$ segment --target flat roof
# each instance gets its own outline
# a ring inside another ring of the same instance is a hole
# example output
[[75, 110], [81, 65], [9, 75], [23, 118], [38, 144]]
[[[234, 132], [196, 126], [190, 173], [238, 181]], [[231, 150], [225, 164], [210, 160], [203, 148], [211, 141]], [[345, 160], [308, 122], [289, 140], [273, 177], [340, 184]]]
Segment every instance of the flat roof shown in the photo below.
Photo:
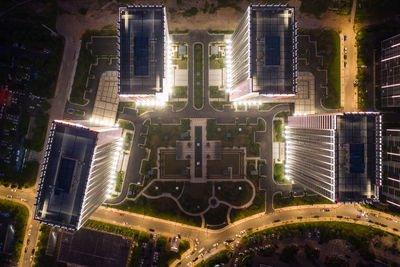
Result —
[[60, 246], [57, 261], [60, 262], [69, 263], [74, 266], [101, 266], [106, 267], [127, 266], [130, 249], [132, 243], [131, 239], [124, 238], [118, 235], [83, 228], [74, 233], [63, 231], [60, 240]]
[[162, 6], [129, 6], [120, 8], [119, 13], [120, 18], [119, 31], [119, 72], [120, 76], [119, 85], [119, 94], [134, 94], [143, 95], [154, 94], [162, 91], [163, 85], [163, 79], [165, 78], [164, 61], [167, 46], [166, 41], [168, 32], [166, 28], [165, 13], [165, 8]]
[[52, 126], [53, 135], [49, 143], [50, 149], [44, 166], [46, 171], [42, 174], [40, 188], [38, 196], [35, 218], [46, 222], [52, 224], [75, 228], [78, 226], [80, 213], [82, 205], [94, 150], [97, 138], [97, 133], [87, 128], [70, 125], [62, 123], [54, 122]]
[[295, 71], [296, 67], [295, 62], [296, 53], [294, 48], [295, 44], [295, 16], [294, 8], [281, 5], [250, 5], [250, 75], [253, 80], [253, 86], [252, 91], [262, 94], [293, 94], [296, 92]]

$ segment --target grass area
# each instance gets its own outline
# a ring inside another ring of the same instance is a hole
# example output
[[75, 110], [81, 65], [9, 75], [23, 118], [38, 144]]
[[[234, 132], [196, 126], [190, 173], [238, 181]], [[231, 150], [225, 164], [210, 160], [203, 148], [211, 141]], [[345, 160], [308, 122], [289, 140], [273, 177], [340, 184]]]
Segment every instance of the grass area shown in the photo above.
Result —
[[146, 194], [152, 196], [158, 196], [162, 194], [163, 193], [168, 193], [175, 197], [178, 197], [181, 193], [184, 187], [185, 182], [178, 182], [170, 181], [172, 182], [167, 182], [155, 181], [157, 182], [153, 182], [151, 186], [145, 191]]
[[274, 163], [274, 179], [276, 183], [281, 184], [288, 184], [292, 183], [290, 181], [285, 179], [284, 174], [284, 164]]
[[123, 112], [124, 110], [124, 108], [134, 108], [136, 107], [135, 102], [119, 102], [118, 111], [119, 112]]
[[210, 103], [213, 108], [217, 110], [223, 111], [224, 110], [224, 106], [227, 105], [231, 105], [231, 102], [227, 101], [211, 101]]
[[125, 172], [124, 171], [120, 171], [118, 172], [117, 173], [117, 177], [116, 181], [115, 190], [117, 192], [121, 192], [122, 183], [123, 181]]
[[36, 151], [39, 152], [42, 150], [44, 144], [47, 131], [47, 129], [49, 121], [49, 115], [41, 110], [37, 112], [35, 116], [35, 120], [34, 124], [35, 126], [32, 133], [32, 138], [28, 139], [25, 140], [25, 147]]
[[202, 267], [208, 267], [223, 266], [229, 262], [232, 256], [232, 252], [226, 249], [216, 254], [205, 261], [203, 260], [197, 265], [195, 266]]
[[220, 91], [218, 86], [209, 86], [210, 92], [210, 98], [224, 98], [225, 96], [225, 92], [221, 90]]
[[129, 238], [138, 239], [139, 235], [140, 235], [140, 231], [125, 227], [111, 224], [94, 220], [89, 219], [85, 224], [84, 227], [99, 231], [106, 232], [123, 236]]
[[57, 257], [55, 256], [57, 255], [53, 256], [46, 255], [46, 251], [49, 237], [50, 233], [52, 227], [47, 225], [41, 225], [40, 228], [40, 234], [38, 240], [37, 248], [34, 256], [33, 265], [35, 267], [48, 266], [52, 266], [55, 264]]
[[199, 10], [195, 7], [190, 8], [185, 10], [184, 11], [182, 14], [184, 17], [190, 17], [195, 16], [198, 12]]
[[136, 201], [128, 200], [125, 201], [121, 204], [112, 207], [114, 208], [148, 216], [164, 219], [169, 221], [181, 223], [196, 226], [201, 226], [201, 218], [198, 216], [194, 217], [188, 216], [180, 211], [175, 202], [171, 199], [167, 198], [163, 198], [152, 200], [148, 199], [144, 197], [139, 197]]
[[256, 194], [254, 199], [252, 205], [248, 207], [245, 209], [232, 209], [231, 212], [230, 217], [231, 215], [231, 221], [234, 222], [240, 220], [258, 213], [265, 212], [265, 192], [260, 190], [259, 186], [260, 179], [258, 175], [251, 175], [251, 171], [255, 170], [255, 162], [253, 161], [248, 161], [247, 168], [248, 173], [247, 177], [249, 181], [253, 183], [256, 189]]
[[228, 224], [227, 220], [228, 206], [221, 204], [218, 207], [209, 209], [204, 215], [206, 226], [207, 227], [213, 229], [215, 229], [222, 228]]
[[190, 120], [186, 119], [181, 119], [181, 125], [148, 125], [149, 128], [148, 133], [146, 140], [145, 147], [151, 150], [150, 154], [149, 161], [150, 166], [156, 166], [156, 153], [158, 147], [176, 147], [176, 140], [187, 140], [191, 137], [189, 136], [182, 138], [182, 134], [190, 130]]
[[319, 231], [320, 235], [319, 243], [326, 243], [331, 240], [340, 239], [345, 240], [351, 244], [351, 250], [357, 250], [364, 259], [369, 260], [373, 260], [376, 256], [369, 250], [370, 242], [377, 236], [384, 236], [389, 234], [379, 229], [368, 226], [342, 222], [310, 222], [306, 223], [299, 223], [283, 225], [276, 227], [270, 228], [245, 236], [242, 240], [244, 244], [251, 244], [252, 237], [256, 243], [260, 243], [264, 240], [264, 235], [271, 236], [272, 234], [279, 235], [280, 239], [293, 239], [297, 237], [304, 239], [306, 239], [309, 232], [314, 232]]
[[173, 111], [175, 111], [176, 112], [181, 110], [186, 106], [187, 102], [170, 102], [172, 103], [172, 107]]
[[[234, 178], [238, 177], [243, 178], [244, 176], [242, 163], [244, 155], [242, 152], [225, 152], [227, 153], [222, 152], [220, 160], [207, 160], [207, 172], [208, 178], [215, 178], [223, 176], [227, 179], [231, 173]], [[229, 167], [231, 169], [229, 172]]]
[[85, 113], [85, 112], [81, 110], [77, 110], [75, 108], [72, 112], [72, 115], [82, 117], [84, 117]]
[[259, 106], [259, 110], [269, 110], [278, 105], [280, 104], [278, 103], [264, 103]]
[[14, 239], [12, 245], [12, 250], [11, 255], [3, 254], [0, 260], [0, 266], [8, 266], [7, 261], [10, 260], [15, 263], [19, 261], [23, 247], [23, 243], [26, 230], [29, 213], [28, 209], [25, 206], [12, 201], [0, 199], [0, 209], [1, 213], [9, 213], [9, 218], [13, 220], [13, 225], [15, 230]]
[[211, 69], [223, 69], [225, 66], [224, 59], [222, 58], [216, 58], [212, 56], [211, 58], [210, 56], [209, 67]]
[[133, 134], [129, 132], [128, 131], [125, 135], [123, 144], [123, 148], [124, 150], [128, 150], [130, 149], [133, 136]]
[[208, 30], [208, 33], [213, 34], [231, 34], [235, 31], [231, 30]]
[[39, 169], [39, 162], [35, 161], [30, 161], [26, 162], [22, 170], [22, 172], [18, 172], [14, 171], [8, 175], [0, 178], [0, 183], [7, 187], [8, 186], [22, 188], [33, 187], [31, 186], [35, 185]]
[[[336, 109], [340, 108], [341, 93], [340, 86], [340, 38], [338, 33], [333, 30], [310, 30], [302, 29], [301, 34], [310, 35], [310, 39], [317, 42], [317, 51], [319, 51], [319, 54], [323, 56], [323, 64], [322, 68], [327, 70], [328, 78], [328, 84], [327, 95], [322, 102], [325, 107], [331, 109]], [[317, 68], [321, 66], [316, 66]]]
[[291, 115], [291, 112], [289, 111], [282, 111], [275, 115], [275, 117], [281, 118], [285, 118]]
[[381, 21], [388, 18], [393, 17], [399, 14], [400, 8], [400, 1], [384, 0], [357, 0], [357, 7], [356, 11], [355, 18], [356, 23], [371, 22]]
[[127, 130], [132, 130], [132, 131], [134, 130], [134, 126], [133, 126], [132, 122], [124, 120], [119, 119], [118, 122], [119, 127]]
[[215, 182], [215, 197], [222, 201], [224, 201], [236, 206], [244, 205], [250, 200], [253, 192], [252, 187], [246, 182]]
[[87, 46], [90, 41], [92, 36], [113, 36], [118, 35], [114, 28], [106, 26], [102, 30], [98, 31], [86, 31], [83, 36], [81, 46], [79, 57], [74, 79], [70, 96], [70, 101], [77, 104], [84, 105], [88, 102], [84, 97], [86, 89], [86, 83], [89, 73], [90, 65], [96, 63], [96, 56], [91, 53]]
[[194, 104], [196, 108], [200, 109], [203, 105], [203, 46], [200, 44], [195, 44], [194, 49]]
[[334, 203], [323, 197], [319, 195], [315, 195], [309, 196], [306, 195], [302, 197], [296, 197], [292, 196], [285, 198], [283, 198], [281, 194], [275, 194], [274, 197], [273, 202], [273, 206], [275, 209], [280, 208], [292, 206], [308, 205], [321, 204], [334, 204]]
[[273, 134], [274, 142], [284, 142], [283, 135], [283, 128], [282, 121], [280, 120], [273, 120], [273, 130], [274, 136]]
[[[358, 108], [362, 110], [371, 110], [374, 104], [370, 102], [371, 97], [368, 97], [368, 90], [371, 94], [374, 91], [372, 86], [373, 76], [372, 66], [374, 61], [373, 56], [373, 50], [376, 50], [377, 62], [379, 59], [381, 41], [395, 35], [400, 31], [400, 27], [398, 23], [387, 22], [382, 24], [372, 25], [362, 28], [358, 31], [356, 36], [357, 46], [357, 60], [358, 70], [357, 74], [358, 84]], [[382, 110], [380, 98], [380, 88], [376, 88], [376, 107]]]
[[174, 86], [172, 89], [172, 97], [177, 98], [187, 98], [188, 88], [187, 86]]
[[217, 125], [215, 119], [207, 119], [207, 140], [221, 140], [223, 147], [247, 147], [247, 156], [259, 156], [259, 144], [254, 142], [254, 137], [255, 131], [261, 131], [265, 129], [264, 121], [259, 119], [257, 125], [247, 125], [243, 124], [229, 125]]
[[179, 201], [184, 209], [189, 212], [196, 213], [203, 211], [209, 206], [208, 200], [212, 195], [212, 183], [185, 183], [185, 187], [183, 193], [179, 199]]
[[[16, 43], [24, 47], [24, 52], [14, 52], [5, 50], [8, 55], [13, 57], [14, 67], [10, 64], [2, 64], [5, 62], [0, 62], [5, 70], [6, 76], [0, 75], [0, 84], [7, 84], [8, 77], [8, 73], [12, 73], [26, 75], [31, 75], [29, 81], [26, 81], [26, 85], [19, 88], [29, 88], [34, 95], [50, 98], [54, 96], [59, 69], [63, 53], [64, 39], [60, 34], [56, 37], [51, 35], [41, 24], [45, 24], [56, 18], [57, 14], [57, 4], [48, 2], [45, 8], [41, 8], [40, 15], [34, 10], [28, 10], [27, 5], [22, 5], [13, 10], [5, 16], [3, 22], [0, 27], [0, 42], [4, 48], [11, 47]], [[29, 68], [28, 72], [22, 68], [15, 68], [19, 65]], [[52, 15], [46, 15], [50, 9]], [[45, 50], [49, 51], [49, 53], [41, 53]]]
[[178, 69], [187, 69], [188, 67], [188, 59], [186, 58], [180, 58], [182, 59], [178, 59], [176, 63], [177, 63], [178, 67]]
[[180, 176], [182, 172], [186, 170], [190, 165], [190, 161], [188, 160], [177, 160], [176, 157], [176, 153], [162, 153], [162, 158], [160, 161], [160, 168], [164, 169], [164, 173], [165, 175]]
[[342, 15], [346, 15], [350, 14], [352, 5], [352, 0], [326, 0], [322, 1], [316, 0], [302, 0], [301, 2], [300, 11], [303, 13], [316, 16], [318, 18], [324, 13], [328, 11], [329, 10], [331, 10], [338, 14]]

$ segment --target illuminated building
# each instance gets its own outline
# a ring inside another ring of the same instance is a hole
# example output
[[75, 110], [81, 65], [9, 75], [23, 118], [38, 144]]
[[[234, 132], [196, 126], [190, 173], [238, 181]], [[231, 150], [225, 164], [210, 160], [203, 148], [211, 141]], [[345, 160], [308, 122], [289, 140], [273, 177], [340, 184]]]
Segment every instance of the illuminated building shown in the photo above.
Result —
[[77, 231], [88, 219], [91, 215], [110, 195], [116, 179], [116, 171], [121, 143], [120, 139], [122, 130], [118, 128], [93, 125], [86, 123], [81, 123], [56, 120], [52, 122], [39, 183], [34, 218], [46, 224]]
[[400, 34], [382, 41], [381, 46], [381, 101], [382, 107], [400, 107], [400, 74], [399, 70], [400, 66]]
[[398, 129], [386, 129], [385, 134], [383, 138], [384, 142], [384, 153], [385, 158], [383, 164], [383, 180], [382, 193], [385, 197], [387, 203], [400, 207], [400, 128]]
[[119, 78], [118, 91], [120, 96], [132, 99], [144, 99], [165, 98], [169, 90], [168, 71], [169, 66], [168, 57], [168, 46], [169, 36], [166, 15], [166, 10], [164, 6], [156, 5], [154, 6], [132, 6], [119, 8]]
[[286, 5], [251, 5], [248, 8], [237, 27], [227, 45], [227, 85], [231, 101], [238, 101], [252, 99], [263, 100], [267, 97], [290, 97], [295, 95], [297, 91], [297, 44], [295, 14], [295, 9]]
[[344, 113], [292, 116], [288, 117], [288, 124], [285, 129], [286, 149], [285, 177], [291, 179], [309, 189], [332, 201], [354, 201], [375, 200], [379, 199], [379, 189], [382, 178], [382, 134], [381, 129], [382, 117], [379, 113], [368, 112], [364, 113]]

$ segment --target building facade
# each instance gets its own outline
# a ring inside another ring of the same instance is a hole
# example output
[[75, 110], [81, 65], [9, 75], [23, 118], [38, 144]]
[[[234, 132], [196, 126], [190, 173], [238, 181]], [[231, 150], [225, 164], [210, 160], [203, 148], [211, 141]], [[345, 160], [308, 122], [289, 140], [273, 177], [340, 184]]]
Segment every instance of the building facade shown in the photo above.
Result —
[[228, 64], [227, 85], [230, 92], [230, 100], [235, 101], [251, 99], [256, 99], [261, 100], [266, 97], [287, 97], [294, 96], [297, 91], [297, 31], [295, 19], [295, 9], [286, 5], [251, 5], [247, 9], [240, 22], [233, 34], [228, 49]]
[[387, 39], [386, 39], [381, 42], [381, 103], [383, 108], [389, 108], [400, 107], [400, 42], [400, 34]]
[[383, 175], [383, 180], [382, 193], [385, 198], [387, 203], [400, 207], [400, 128], [396, 129], [386, 129], [383, 139], [384, 141], [384, 150]]
[[169, 67], [168, 54], [168, 44], [169, 36], [166, 15], [166, 10], [164, 6], [155, 5], [157, 6], [130, 6], [119, 8], [119, 30], [118, 34], [119, 38], [119, 76], [118, 91], [120, 96], [133, 99], [146, 98], [163, 97], [169, 89], [168, 71]]
[[381, 115], [377, 113], [338, 113], [332, 114], [290, 116], [285, 130], [286, 146], [286, 153], [285, 176], [328, 199], [332, 201], [352, 201], [375, 200], [379, 198], [379, 188], [381, 184], [381, 148], [382, 144], [381, 125]]
[[72, 230], [78, 230], [98, 207], [109, 197], [116, 180], [116, 170], [121, 142], [122, 129], [118, 128], [97, 126], [86, 123], [81, 123], [58, 120], [52, 122], [38, 188], [34, 218], [46, 224]]

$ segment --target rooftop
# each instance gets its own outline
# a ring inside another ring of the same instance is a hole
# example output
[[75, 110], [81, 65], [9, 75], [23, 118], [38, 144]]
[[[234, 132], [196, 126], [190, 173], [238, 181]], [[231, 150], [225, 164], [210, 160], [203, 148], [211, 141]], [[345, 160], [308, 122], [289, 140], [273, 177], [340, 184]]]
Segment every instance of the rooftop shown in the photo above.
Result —
[[293, 7], [270, 5], [252, 5], [250, 8], [250, 75], [253, 80], [253, 92], [258, 92], [262, 94], [269, 94], [273, 95], [286, 94], [294, 94], [296, 91], [295, 74], [295, 16]]
[[147, 95], [162, 91], [165, 75], [165, 60], [168, 34], [165, 13], [165, 8], [162, 6], [129, 6], [120, 9], [119, 40], [119, 69], [120, 75], [119, 90], [119, 94], [126, 95]]
[[53, 136], [49, 138], [49, 146], [51, 147], [44, 165], [45, 171], [42, 175], [39, 189], [35, 218], [46, 221], [47, 222], [74, 228], [78, 225], [80, 213], [95, 146], [97, 138], [96, 133], [87, 128], [55, 122], [52, 124], [53, 130]]

